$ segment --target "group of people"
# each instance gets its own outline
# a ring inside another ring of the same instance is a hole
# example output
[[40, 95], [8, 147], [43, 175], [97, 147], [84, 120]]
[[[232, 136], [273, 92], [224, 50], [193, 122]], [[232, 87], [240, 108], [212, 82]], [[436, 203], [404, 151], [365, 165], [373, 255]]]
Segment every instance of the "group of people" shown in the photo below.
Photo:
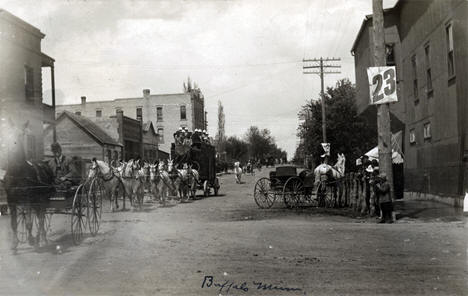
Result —
[[200, 143], [211, 144], [211, 141], [209, 135], [206, 130], [196, 129], [192, 132], [190, 131], [185, 127], [181, 127], [173, 134], [176, 146], [177, 145], [187, 145], [185, 146], [199, 145]]
[[358, 169], [358, 175], [364, 184], [366, 207], [369, 214], [379, 216], [380, 218], [379, 223], [393, 223], [393, 201], [391, 193], [391, 187], [384, 172], [380, 172], [379, 168], [379, 164], [377, 160], [370, 160], [368, 156], [364, 155], [355, 162]]

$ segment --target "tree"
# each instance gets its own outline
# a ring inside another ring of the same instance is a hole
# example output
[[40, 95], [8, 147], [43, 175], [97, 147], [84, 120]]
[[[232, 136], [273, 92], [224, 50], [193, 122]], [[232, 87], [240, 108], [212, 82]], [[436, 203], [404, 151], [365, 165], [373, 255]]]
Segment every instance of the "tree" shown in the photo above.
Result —
[[260, 129], [256, 126], [251, 126], [245, 135], [245, 140], [249, 145], [249, 153], [250, 157], [258, 160], [277, 159], [287, 159], [287, 153], [281, 149], [277, 147], [274, 137], [271, 134], [270, 130], [266, 129]]
[[[355, 160], [377, 144], [375, 129], [371, 129], [366, 121], [358, 116], [355, 101], [355, 86], [347, 79], [343, 79], [338, 81], [334, 87], [328, 87], [325, 96], [326, 111], [327, 133], [328, 141], [331, 145], [331, 155], [333, 159], [337, 153], [344, 153], [348, 160]], [[295, 159], [299, 159], [303, 153], [312, 154], [317, 164], [320, 162], [320, 155], [324, 153], [321, 146], [322, 138], [322, 133], [321, 124], [322, 118], [320, 101], [311, 100], [303, 107], [299, 113], [300, 117], [304, 118], [309, 115], [308, 119], [298, 127], [298, 136], [302, 139], [308, 139], [300, 144], [296, 151]], [[346, 161], [347, 170], [351, 167], [353, 161]]]
[[221, 101], [218, 101], [218, 131], [216, 137], [216, 146], [218, 153], [223, 154], [225, 151], [225, 144], [226, 140], [225, 131], [225, 118], [224, 109], [222, 104]]
[[232, 161], [232, 160], [236, 160], [244, 162], [248, 159], [249, 145], [248, 143], [239, 138], [235, 136], [231, 136], [226, 140], [225, 145], [225, 149], [227, 156], [228, 159]]

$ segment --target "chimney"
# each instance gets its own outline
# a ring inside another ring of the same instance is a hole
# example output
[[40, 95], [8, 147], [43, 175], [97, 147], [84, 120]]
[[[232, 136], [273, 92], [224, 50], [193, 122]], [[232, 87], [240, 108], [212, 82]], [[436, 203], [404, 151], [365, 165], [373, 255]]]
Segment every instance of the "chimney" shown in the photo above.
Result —
[[146, 98], [150, 96], [150, 89], [143, 89], [143, 97]]
[[86, 96], [81, 96], [81, 104], [85, 104], [86, 102]]

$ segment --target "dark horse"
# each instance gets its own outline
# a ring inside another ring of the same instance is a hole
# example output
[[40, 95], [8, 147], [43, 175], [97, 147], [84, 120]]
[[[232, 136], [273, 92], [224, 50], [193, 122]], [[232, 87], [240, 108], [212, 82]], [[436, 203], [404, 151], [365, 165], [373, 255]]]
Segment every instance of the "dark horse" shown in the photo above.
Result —
[[[28, 123], [27, 121], [21, 129], [13, 128], [15, 140], [8, 144], [8, 162], [6, 172], [4, 179], [4, 185], [11, 214], [11, 226], [13, 233], [12, 250], [16, 251], [18, 243], [17, 220], [17, 208], [20, 206], [26, 210], [26, 226], [28, 233], [27, 237], [30, 244], [36, 247], [40, 246], [42, 242], [46, 242], [46, 235], [44, 227], [45, 210], [49, 198], [55, 191], [53, 173], [49, 167], [45, 164], [37, 162], [27, 161], [24, 144]], [[36, 214], [38, 231], [35, 238], [32, 233], [32, 215]]]

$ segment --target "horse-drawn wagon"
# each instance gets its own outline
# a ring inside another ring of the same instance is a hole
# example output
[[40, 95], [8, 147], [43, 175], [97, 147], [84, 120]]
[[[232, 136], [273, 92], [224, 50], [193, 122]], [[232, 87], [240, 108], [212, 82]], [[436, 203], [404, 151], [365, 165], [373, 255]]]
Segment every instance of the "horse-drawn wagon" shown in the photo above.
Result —
[[297, 167], [293, 166], [285, 166], [277, 167], [275, 171], [270, 171], [269, 178], [265, 177], [261, 178], [256, 182], [254, 189], [254, 199], [257, 205], [263, 209], [271, 208], [277, 199], [281, 197], [287, 208], [296, 208], [305, 205], [314, 205], [322, 207], [334, 207], [337, 201], [337, 197], [341, 194], [341, 179], [344, 174], [344, 164], [345, 160], [344, 155], [339, 155], [337, 164], [333, 167], [326, 164], [322, 164], [313, 171], [307, 169], [303, 170], [299, 173]]
[[102, 211], [102, 199], [104, 194], [102, 182], [99, 178], [88, 179], [86, 174], [87, 170], [87, 163], [74, 156], [73, 161], [76, 167], [80, 168], [81, 176], [79, 180], [75, 179], [66, 186], [62, 184], [55, 184], [52, 172], [46, 163], [25, 161], [6, 173], [4, 181], [11, 218], [11, 222], [13, 233], [13, 249], [16, 249], [17, 244], [28, 242], [32, 245], [38, 246], [43, 242], [47, 242], [47, 233], [51, 230], [52, 215], [61, 214], [70, 216], [71, 235], [74, 243], [78, 244], [82, 241], [84, 232], [88, 229], [91, 235], [96, 235], [99, 229]]
[[181, 167], [185, 164], [198, 173], [198, 177], [193, 180], [196, 182], [189, 182], [189, 187], [190, 197], [195, 198], [197, 189], [203, 190], [204, 196], [209, 196], [212, 189], [215, 196], [218, 195], [220, 187], [219, 179], [216, 175], [216, 151], [214, 146], [207, 143], [188, 144], [173, 144], [171, 151], [171, 158], [173, 158], [175, 163], [175, 167]]

